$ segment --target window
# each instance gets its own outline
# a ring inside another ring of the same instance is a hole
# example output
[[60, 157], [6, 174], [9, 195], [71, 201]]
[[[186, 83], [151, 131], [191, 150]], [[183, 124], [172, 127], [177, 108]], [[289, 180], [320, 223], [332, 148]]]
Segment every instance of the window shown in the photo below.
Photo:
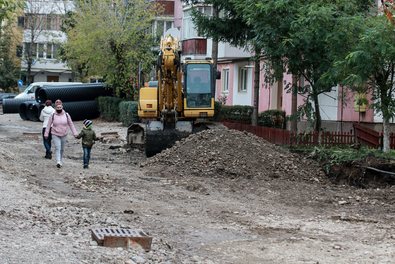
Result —
[[29, 56], [29, 55], [31, 52], [30, 47], [31, 49], [30, 45], [31, 47], [30, 43], [25, 43], [24, 46], [25, 46], [24, 53], [25, 56]]
[[38, 44], [38, 57], [40, 58], [44, 58], [44, 44]]
[[[189, 9], [185, 9], [184, 11], [183, 24], [183, 38], [186, 39], [190, 39], [198, 37], [201, 37], [201, 33], [194, 23], [193, 23], [191, 14], [193, 10]], [[211, 16], [212, 14], [212, 10], [210, 6], [198, 6], [198, 11], [207, 16]]]
[[224, 93], [228, 93], [229, 91], [229, 69], [223, 69], [222, 72], [223, 77], [222, 88], [222, 92]]
[[25, 21], [24, 17], [18, 17], [17, 26], [19, 28], [20, 28], [24, 29], [25, 25]]
[[51, 30], [53, 29], [52, 26], [52, 19], [51, 15], [47, 15], [46, 28], [47, 30]]
[[52, 57], [55, 59], [59, 58], [59, 54], [58, 51], [59, 45], [55, 44], [52, 44], [53, 50], [52, 54], [54, 55]]
[[52, 59], [52, 44], [47, 43], [49, 44], [47, 44], [46, 54], [46, 58], [48, 59]]
[[36, 43], [32, 45], [31, 52], [31, 56], [36, 57], [37, 55], [37, 44]]
[[167, 30], [173, 27], [173, 21], [166, 21], [166, 28], [165, 26], [166, 30]]
[[29, 43], [25, 43], [25, 56], [36, 57], [37, 55], [37, 44], [35, 43], [33, 44]]
[[17, 58], [21, 58], [22, 56], [23, 47], [21, 46], [17, 46], [16, 49], [16, 56]]
[[241, 68], [239, 74], [239, 92], [243, 92], [247, 91], [248, 75], [248, 68]]
[[56, 59], [58, 58], [58, 54], [57, 49], [58, 51], [58, 45], [56, 44], [47, 43], [46, 46], [46, 58], [49, 59]]
[[39, 16], [34, 18], [34, 22], [33, 26], [35, 30], [42, 30], [42, 26], [43, 26], [41, 22], [41, 17]]
[[90, 83], [100, 83], [104, 82], [104, 79], [100, 78], [98, 79], [94, 78], [90, 78]]
[[200, 107], [211, 107], [211, 101], [212, 87], [213, 89], [212, 82], [211, 69], [209, 64], [195, 64], [191, 63], [186, 66], [186, 78], [187, 76], [186, 85], [186, 91], [187, 107], [193, 107], [191, 108]]
[[[59, 22], [63, 16], [55, 15], [51, 14], [53, 15], [46, 15], [46, 18], [44, 17], [42, 17], [42, 20], [47, 19], [44, 21], [46, 21], [45, 26], [42, 27], [46, 29], [47, 30], [60, 30], [60, 27]], [[44, 14], [43, 16], [45, 16]]]
[[166, 31], [175, 26], [173, 21], [160, 20], [156, 20], [158, 21], [154, 21], [153, 25], [152, 23], [153, 29], [153, 33], [158, 35], [159, 37], [163, 35], [164, 36]]

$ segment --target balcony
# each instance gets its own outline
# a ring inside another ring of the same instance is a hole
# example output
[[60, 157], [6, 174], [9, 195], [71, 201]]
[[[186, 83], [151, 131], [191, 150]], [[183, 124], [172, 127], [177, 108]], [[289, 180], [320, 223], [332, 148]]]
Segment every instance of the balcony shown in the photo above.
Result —
[[206, 55], [207, 53], [207, 39], [190, 39], [186, 40], [183, 40], [182, 45], [182, 54], [185, 55]]
[[158, 3], [162, 8], [162, 13], [161, 11], [160, 15], [167, 16], [174, 16], [174, 1], [166, 1], [154, 0], [156, 1], [152, 1], [152, 3]]

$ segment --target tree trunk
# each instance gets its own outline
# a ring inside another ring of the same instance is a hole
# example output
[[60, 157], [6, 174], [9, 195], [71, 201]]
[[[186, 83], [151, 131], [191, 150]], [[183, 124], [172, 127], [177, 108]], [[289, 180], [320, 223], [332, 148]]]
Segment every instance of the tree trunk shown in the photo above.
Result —
[[[218, 56], [218, 42], [213, 40], [212, 45], [212, 57], [214, 64], [214, 69], [217, 70]], [[213, 17], [216, 18], [218, 17], [218, 8], [214, 8], [213, 11]], [[215, 81], [215, 97], [217, 97], [217, 81]]]
[[291, 131], [293, 131], [297, 132], [297, 122], [296, 118], [297, 106], [297, 84], [298, 86], [297, 80], [297, 76], [293, 76], [292, 79], [292, 87], [293, 85], [292, 92], [292, 98], [291, 113], [292, 117], [291, 124]]
[[320, 111], [318, 99], [318, 95], [317, 94], [313, 94], [313, 97], [315, 109], [315, 118], [316, 116], [315, 130], [316, 132], [320, 132], [322, 123]]
[[255, 59], [254, 86], [254, 100], [253, 117], [252, 124], [253, 126], [257, 126], [258, 124], [258, 119], [259, 111], [258, 113], [259, 107], [259, 93], [260, 73], [260, 51], [259, 49], [255, 49]]
[[[213, 40], [212, 45], [212, 56], [214, 63], [214, 69], [217, 69], [218, 55], [218, 42]], [[217, 7], [213, 9], [213, 17], [216, 18], [218, 17], [218, 9]]]
[[387, 117], [383, 117], [383, 152], [385, 153], [389, 153], [390, 151], [390, 136], [389, 138], [390, 130], [390, 125], [389, 121]]
[[28, 66], [27, 72], [28, 76], [28, 85], [32, 83], [33, 83], [33, 77], [31, 73], [31, 70], [34, 58], [33, 57], [33, 45], [35, 44], [34, 41], [35, 31], [34, 33], [34, 28], [31, 28], [30, 31], [31, 36], [30, 37], [30, 44], [28, 52], [27, 66]]

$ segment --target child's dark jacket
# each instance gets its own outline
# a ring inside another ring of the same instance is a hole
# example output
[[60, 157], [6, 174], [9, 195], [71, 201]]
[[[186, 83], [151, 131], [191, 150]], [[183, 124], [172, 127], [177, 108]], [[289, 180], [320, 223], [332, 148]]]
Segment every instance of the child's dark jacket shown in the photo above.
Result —
[[95, 142], [93, 141], [99, 140], [94, 131], [95, 130], [89, 129], [88, 129], [84, 127], [77, 137], [78, 139], [82, 138], [82, 147], [92, 148]]

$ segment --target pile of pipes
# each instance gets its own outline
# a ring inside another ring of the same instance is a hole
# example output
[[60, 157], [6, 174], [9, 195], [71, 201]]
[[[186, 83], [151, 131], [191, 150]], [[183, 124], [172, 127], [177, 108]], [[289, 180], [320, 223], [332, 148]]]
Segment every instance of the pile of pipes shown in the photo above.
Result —
[[67, 85], [51, 86], [44, 86], [35, 90], [35, 100], [17, 99], [3, 99], [3, 114], [12, 113], [19, 113], [20, 117], [24, 120], [39, 121], [39, 118], [41, 111], [45, 106], [45, 102], [50, 99], [53, 103], [53, 107], [55, 107], [54, 102], [59, 98], [63, 103], [63, 109], [70, 114], [73, 121], [77, 121], [87, 119], [94, 119], [99, 117], [99, 113], [98, 108], [95, 102], [95, 99], [100, 96], [112, 96], [112, 89], [106, 88], [103, 83], [88, 83], [84, 84]]

